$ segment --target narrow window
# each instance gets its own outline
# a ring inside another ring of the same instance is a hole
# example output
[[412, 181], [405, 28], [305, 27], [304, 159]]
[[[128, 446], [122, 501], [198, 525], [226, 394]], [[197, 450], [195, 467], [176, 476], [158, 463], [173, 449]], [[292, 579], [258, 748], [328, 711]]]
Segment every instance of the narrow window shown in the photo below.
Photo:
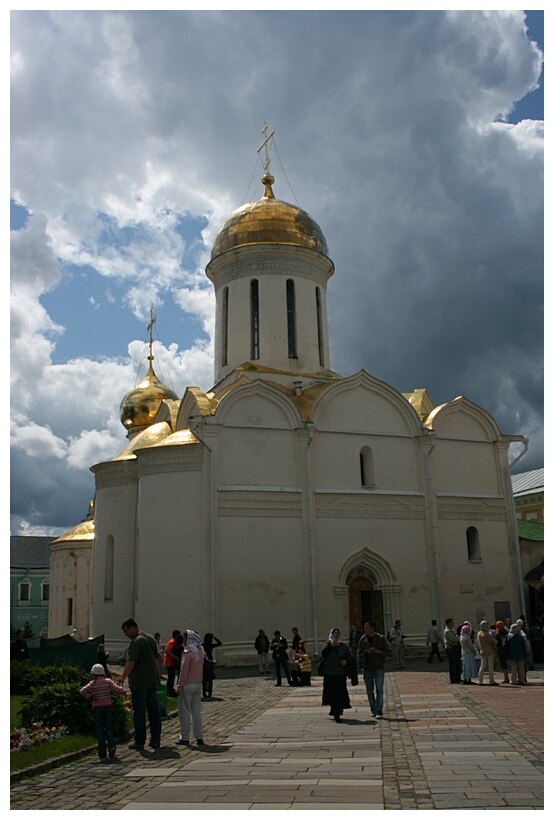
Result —
[[468, 557], [468, 561], [481, 561], [481, 554], [478, 530], [472, 526], [467, 529], [466, 533]]
[[362, 487], [366, 487], [371, 488], [375, 487], [374, 468], [372, 449], [366, 446], [360, 450], [360, 478]]
[[49, 588], [50, 590], [49, 578], [44, 578], [41, 583], [41, 602], [49, 602]]
[[19, 602], [28, 603], [30, 600], [30, 582], [24, 581], [19, 583]]
[[316, 286], [316, 303], [317, 325], [317, 332], [320, 366], [325, 367], [324, 354], [323, 336], [322, 327], [322, 316], [321, 301], [320, 288]]
[[104, 600], [109, 601], [113, 600], [114, 565], [114, 539], [112, 535], [108, 535], [106, 542], [105, 567], [105, 579]]
[[260, 356], [260, 339], [259, 335], [260, 331], [259, 324], [259, 289], [258, 280], [252, 280], [251, 283], [251, 360], [257, 360]]
[[67, 626], [72, 626], [73, 620], [73, 598], [69, 597], [68, 599], [67, 597]]
[[294, 280], [288, 279], [286, 283], [287, 317], [288, 345], [288, 358], [297, 358], [296, 339], [296, 326], [295, 303], [295, 289]]
[[222, 318], [222, 365], [224, 368], [227, 364], [228, 354], [228, 302], [229, 296], [228, 287], [225, 287], [223, 291]]

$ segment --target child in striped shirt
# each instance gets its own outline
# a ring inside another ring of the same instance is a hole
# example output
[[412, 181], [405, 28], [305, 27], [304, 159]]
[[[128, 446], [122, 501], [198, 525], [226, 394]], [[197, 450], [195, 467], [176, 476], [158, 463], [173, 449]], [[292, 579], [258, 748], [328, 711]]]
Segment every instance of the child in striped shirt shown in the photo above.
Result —
[[109, 762], [106, 752], [106, 744], [108, 748], [109, 758], [114, 758], [116, 750], [113, 728], [113, 707], [111, 696], [112, 690], [121, 695], [125, 694], [124, 688], [114, 683], [111, 679], [106, 677], [104, 667], [100, 664], [94, 664], [91, 670], [92, 680], [79, 691], [86, 698], [92, 700], [92, 704], [98, 745], [98, 752], [101, 764]]

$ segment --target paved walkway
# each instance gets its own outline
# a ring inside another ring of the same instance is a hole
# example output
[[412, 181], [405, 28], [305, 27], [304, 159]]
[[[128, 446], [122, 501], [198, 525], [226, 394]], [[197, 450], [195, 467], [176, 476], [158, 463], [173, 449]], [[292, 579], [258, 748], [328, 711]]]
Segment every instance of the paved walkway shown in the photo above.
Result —
[[97, 765], [92, 755], [73, 763], [12, 785], [12, 809], [210, 810], [321, 809], [381, 810], [410, 809], [543, 809], [543, 672], [531, 672], [528, 687], [451, 686], [446, 672], [405, 670], [385, 675], [385, 718], [379, 722], [371, 718], [363, 685], [350, 689], [352, 707], [341, 724], [332, 720], [321, 705], [321, 680], [316, 677], [311, 688], [275, 688], [270, 677], [215, 681], [215, 700], [203, 703], [205, 748], [173, 746], [179, 726], [175, 717], [164, 722], [161, 750], [138, 753], [120, 747], [117, 761], [108, 766]]

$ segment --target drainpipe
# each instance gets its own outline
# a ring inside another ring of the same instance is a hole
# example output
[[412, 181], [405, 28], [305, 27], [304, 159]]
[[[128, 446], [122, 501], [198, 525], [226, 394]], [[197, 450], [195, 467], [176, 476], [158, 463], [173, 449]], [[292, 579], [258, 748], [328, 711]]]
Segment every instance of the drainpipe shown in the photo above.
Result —
[[215, 572], [215, 559], [216, 555], [215, 542], [215, 502], [214, 451], [197, 432], [196, 427], [201, 417], [197, 416], [193, 416], [188, 419], [189, 430], [192, 434], [205, 448], [209, 454], [209, 496], [210, 502], [209, 506], [210, 528], [210, 612], [211, 630], [214, 635], [217, 631], [216, 620]]
[[307, 421], [305, 425], [308, 432], [307, 453], [307, 488], [308, 510], [309, 543], [310, 553], [311, 586], [312, 608], [312, 619], [314, 639], [314, 656], [318, 656], [318, 626], [316, 608], [316, 583], [315, 560], [315, 518], [312, 479], [311, 454], [311, 447], [315, 430], [315, 426], [313, 422]]
[[429, 431], [431, 445], [427, 453], [427, 476], [428, 490], [431, 509], [431, 537], [435, 568], [435, 574], [437, 586], [437, 593], [440, 623], [444, 623], [444, 616], [441, 586], [440, 561], [439, 555], [437, 525], [437, 505], [433, 479], [432, 455], [436, 442], [436, 435], [433, 431]]
[[511, 483], [510, 472], [517, 462], [527, 453], [528, 449], [529, 439], [516, 437], [515, 440], [521, 442], [524, 446], [523, 450], [508, 465], [506, 476], [507, 490], [510, 500], [511, 509], [512, 513], [515, 539], [514, 540], [514, 546], [516, 558], [520, 600], [520, 611], [525, 613], [525, 605], [524, 582], [522, 572], [521, 555], [520, 551], [519, 536], [515, 506], [515, 502]]

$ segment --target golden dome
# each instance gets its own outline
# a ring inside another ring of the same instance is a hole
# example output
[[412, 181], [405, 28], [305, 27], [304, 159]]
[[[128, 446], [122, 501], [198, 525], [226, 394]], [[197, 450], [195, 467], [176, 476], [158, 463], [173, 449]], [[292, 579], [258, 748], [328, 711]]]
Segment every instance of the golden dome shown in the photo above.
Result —
[[310, 249], [328, 256], [327, 243], [320, 227], [305, 211], [284, 201], [275, 199], [271, 186], [275, 180], [271, 174], [265, 174], [262, 180], [265, 186], [265, 194], [260, 200], [248, 203], [236, 209], [228, 218], [218, 232], [212, 251], [211, 259], [233, 248], [251, 244], [288, 244]]
[[149, 356], [150, 361], [148, 373], [141, 383], [127, 393], [123, 398], [120, 405], [120, 418], [123, 425], [127, 430], [142, 429], [152, 424], [160, 404], [165, 399], [179, 400], [176, 393], [160, 381], [155, 374], [152, 365], [151, 357]]

